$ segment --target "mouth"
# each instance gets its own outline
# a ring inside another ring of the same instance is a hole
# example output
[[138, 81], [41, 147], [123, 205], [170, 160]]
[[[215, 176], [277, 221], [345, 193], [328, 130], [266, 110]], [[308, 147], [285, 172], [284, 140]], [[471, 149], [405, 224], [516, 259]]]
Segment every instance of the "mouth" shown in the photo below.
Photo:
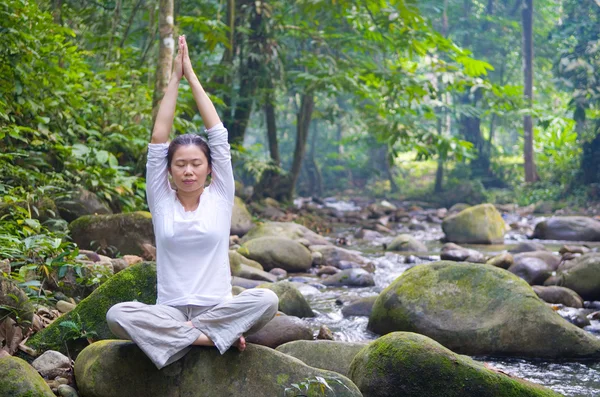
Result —
[[195, 180], [184, 180], [183, 183], [187, 185], [191, 185], [191, 184], [195, 183]]

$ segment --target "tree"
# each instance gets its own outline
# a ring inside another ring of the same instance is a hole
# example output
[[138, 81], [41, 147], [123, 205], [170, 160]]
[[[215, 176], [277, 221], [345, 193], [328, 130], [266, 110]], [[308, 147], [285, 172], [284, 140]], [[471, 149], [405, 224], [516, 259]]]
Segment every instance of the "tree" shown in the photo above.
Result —
[[174, 4], [173, 0], [160, 0], [159, 11], [159, 49], [155, 80], [155, 86], [152, 105], [153, 111], [153, 120], [155, 116], [169, 81], [172, 71], [172, 65], [175, 46], [175, 41], [173, 36], [174, 32]]
[[[533, 109], [533, 60], [534, 56], [533, 51], [533, 0], [523, 0], [522, 17], [523, 51], [524, 94], [529, 109]], [[536, 169], [533, 148], [533, 122], [531, 114], [524, 115], [524, 156], [525, 182], [536, 182], [539, 178]]]

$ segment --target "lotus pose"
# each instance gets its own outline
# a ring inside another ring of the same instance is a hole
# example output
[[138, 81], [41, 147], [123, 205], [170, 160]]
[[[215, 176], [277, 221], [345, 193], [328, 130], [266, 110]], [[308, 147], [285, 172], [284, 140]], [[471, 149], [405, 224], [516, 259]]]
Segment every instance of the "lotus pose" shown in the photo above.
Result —
[[[234, 344], [241, 352], [247, 347], [243, 334], [254, 332], [263, 327], [277, 312], [278, 298], [272, 291], [265, 289], [248, 289], [233, 298], [231, 291], [231, 278], [228, 255], [230, 226], [234, 196], [234, 182], [227, 131], [222, 124], [214, 106], [201, 85], [192, 67], [185, 37], [179, 37], [179, 47], [170, 81], [159, 109], [148, 149], [147, 168], [147, 200], [152, 215], [157, 249], [157, 305], [149, 305], [138, 302], [126, 302], [115, 305], [107, 312], [107, 320], [110, 330], [119, 337], [132, 340], [140, 347], [159, 369], [184, 356], [193, 345], [216, 346], [221, 355]], [[169, 144], [168, 140], [173, 122], [179, 83], [183, 76], [188, 80], [209, 137], [208, 143], [198, 135], [190, 134], [180, 135]], [[205, 188], [205, 182], [210, 174], [212, 178], [209, 186]], [[169, 174], [176, 189], [170, 187]]]

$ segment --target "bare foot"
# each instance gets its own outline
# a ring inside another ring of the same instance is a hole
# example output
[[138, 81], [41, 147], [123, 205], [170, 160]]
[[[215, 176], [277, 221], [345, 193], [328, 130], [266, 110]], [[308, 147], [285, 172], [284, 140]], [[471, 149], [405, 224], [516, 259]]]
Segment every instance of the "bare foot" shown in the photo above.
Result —
[[237, 347], [240, 352], [244, 351], [246, 348], [246, 341], [244, 337], [245, 336], [241, 336], [233, 345]]

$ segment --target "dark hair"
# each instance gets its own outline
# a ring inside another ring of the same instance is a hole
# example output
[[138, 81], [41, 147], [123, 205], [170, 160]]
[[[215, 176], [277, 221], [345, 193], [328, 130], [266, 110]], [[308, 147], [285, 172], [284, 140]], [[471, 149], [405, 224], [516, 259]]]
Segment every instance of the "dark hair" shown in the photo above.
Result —
[[171, 163], [175, 152], [180, 146], [195, 145], [199, 147], [202, 150], [206, 157], [208, 162], [208, 166], [211, 167], [212, 165], [210, 148], [207, 142], [204, 138], [199, 135], [193, 134], [184, 134], [178, 136], [171, 142], [169, 146], [167, 155], [168, 167], [171, 167]]

